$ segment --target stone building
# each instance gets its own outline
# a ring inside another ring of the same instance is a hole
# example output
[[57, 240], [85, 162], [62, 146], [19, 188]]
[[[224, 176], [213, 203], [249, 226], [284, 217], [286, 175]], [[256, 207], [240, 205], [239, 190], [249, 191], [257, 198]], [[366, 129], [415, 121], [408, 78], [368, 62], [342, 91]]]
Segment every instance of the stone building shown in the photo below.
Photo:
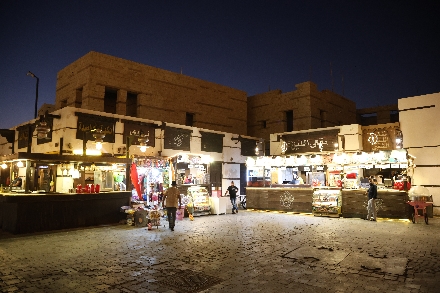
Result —
[[371, 125], [390, 123], [399, 122], [399, 113], [397, 104], [391, 104], [393, 105], [388, 105], [361, 109], [357, 109], [357, 123], [364, 126]]
[[248, 97], [247, 111], [248, 113], [248, 122], [247, 129], [248, 135], [269, 139], [270, 134], [274, 133], [295, 131], [328, 127], [351, 124], [356, 122], [356, 103], [350, 100], [329, 90], [319, 91], [315, 83], [308, 81], [296, 85], [296, 90], [282, 94], [281, 90], [275, 90], [260, 94]]
[[245, 135], [247, 131], [247, 109], [246, 105], [247, 101], [246, 93], [243, 91], [150, 66], [92, 51], [58, 72], [57, 79], [55, 109], [60, 109], [67, 106], [115, 114], [148, 119], [189, 126]]

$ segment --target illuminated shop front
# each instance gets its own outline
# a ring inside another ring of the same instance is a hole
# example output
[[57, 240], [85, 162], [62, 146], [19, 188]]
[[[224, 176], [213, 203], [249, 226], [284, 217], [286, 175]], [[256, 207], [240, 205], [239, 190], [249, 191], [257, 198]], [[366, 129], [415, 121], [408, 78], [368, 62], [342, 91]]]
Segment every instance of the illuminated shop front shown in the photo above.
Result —
[[[410, 188], [409, 177], [411, 162], [406, 151], [402, 149], [400, 144], [402, 137], [397, 123], [382, 125], [376, 125], [372, 127], [363, 127], [359, 125], [352, 125], [323, 129], [271, 135], [271, 156], [247, 158], [248, 172], [247, 203], [249, 208], [266, 209], [300, 212], [315, 212], [315, 197], [321, 198], [323, 193], [327, 197], [333, 198], [339, 209], [334, 208], [331, 212], [346, 216], [364, 216], [364, 207], [358, 203], [365, 200], [365, 191], [368, 186], [368, 178], [373, 177], [377, 179], [379, 192], [383, 192], [382, 209], [383, 216], [400, 217], [406, 214], [406, 206], [402, 204], [406, 199], [406, 190]], [[284, 203], [286, 195], [293, 198], [288, 206]], [[262, 200], [261, 196], [265, 197], [268, 200]]]

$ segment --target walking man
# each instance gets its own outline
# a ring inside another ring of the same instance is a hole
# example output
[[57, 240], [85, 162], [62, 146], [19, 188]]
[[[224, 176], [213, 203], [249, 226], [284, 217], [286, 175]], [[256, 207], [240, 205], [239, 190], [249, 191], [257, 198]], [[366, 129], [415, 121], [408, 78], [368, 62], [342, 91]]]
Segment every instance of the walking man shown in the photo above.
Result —
[[177, 186], [176, 181], [172, 181], [172, 187], [168, 188], [165, 192], [162, 203], [165, 208], [166, 206], [168, 219], [170, 231], [174, 231], [174, 229], [176, 218], [176, 216], [177, 206], [180, 210], [181, 206], [181, 198], [180, 193], [176, 186]]
[[367, 210], [368, 212], [366, 220], [375, 221], [377, 217], [376, 212], [375, 201], [377, 198], [377, 188], [376, 184], [377, 182], [375, 178], [370, 178], [370, 186], [368, 190], [368, 201]]
[[238, 213], [238, 209], [236, 203], [236, 198], [238, 190], [239, 189], [235, 186], [233, 181], [231, 181], [231, 185], [230, 185], [225, 193], [225, 197], [229, 192], [230, 199], [232, 204], [232, 212], [233, 214]]

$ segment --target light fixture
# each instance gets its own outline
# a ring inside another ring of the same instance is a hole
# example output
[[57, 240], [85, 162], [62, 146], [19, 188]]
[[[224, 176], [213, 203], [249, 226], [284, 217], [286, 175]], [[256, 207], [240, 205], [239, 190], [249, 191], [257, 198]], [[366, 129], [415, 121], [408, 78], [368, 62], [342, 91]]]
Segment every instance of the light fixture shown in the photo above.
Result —
[[287, 144], [285, 141], [282, 141], [281, 146], [281, 153], [284, 155], [287, 150], [288, 145]]
[[95, 137], [96, 148], [97, 150], [101, 150], [102, 148], [103, 139], [105, 136], [105, 135], [102, 131], [102, 129], [95, 129], [93, 135], [94, 139]]
[[139, 137], [138, 136], [138, 141], [140, 145], [139, 145], [141, 152], [145, 152], [148, 147], [147, 143], [149, 142], [149, 137], [148, 139], [149, 133], [146, 135], [145, 135], [141, 133]]
[[334, 143], [334, 150], [337, 151], [339, 150], [339, 144], [338, 143]]
[[261, 139], [257, 141], [256, 140], [255, 155], [259, 156], [263, 156], [265, 155], [264, 152], [264, 144], [263, 146], [264, 141], [265, 140]]
[[41, 115], [39, 121], [39, 122], [35, 129], [37, 132], [37, 138], [40, 139], [46, 139], [48, 136], [49, 131], [50, 133], [50, 128], [47, 124], [43, 115]]
[[18, 161], [16, 165], [18, 166], [16, 167], [22, 168], [24, 166], [22, 161]]
[[2, 163], [1, 166], [2, 169], [6, 169], [7, 168], [7, 164], [6, 163]]
[[36, 78], [36, 93], [35, 106], [34, 117], [36, 120], [37, 116], [37, 112], [38, 98], [39, 79], [35, 74], [30, 71], [28, 71], [27, 75], [32, 77], [35, 78]]
[[401, 131], [399, 130], [401, 129], [396, 129], [396, 137], [395, 139], [396, 149], [400, 149], [403, 148], [403, 136]]

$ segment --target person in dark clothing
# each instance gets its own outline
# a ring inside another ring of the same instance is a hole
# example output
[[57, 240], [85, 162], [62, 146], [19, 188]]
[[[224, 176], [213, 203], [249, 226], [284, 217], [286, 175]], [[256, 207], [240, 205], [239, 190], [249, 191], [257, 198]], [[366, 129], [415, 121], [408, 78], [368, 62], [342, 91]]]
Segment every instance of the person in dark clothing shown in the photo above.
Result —
[[370, 179], [370, 186], [367, 193], [368, 193], [368, 200], [367, 211], [368, 211], [366, 220], [375, 221], [377, 217], [375, 205], [375, 201], [377, 198], [377, 187], [376, 183], [377, 183], [376, 179]]
[[235, 186], [233, 181], [231, 181], [231, 185], [230, 185], [225, 193], [225, 197], [229, 192], [230, 199], [232, 204], [232, 212], [233, 214], [238, 213], [238, 209], [236, 203], [236, 198], [238, 190], [239, 189]]

